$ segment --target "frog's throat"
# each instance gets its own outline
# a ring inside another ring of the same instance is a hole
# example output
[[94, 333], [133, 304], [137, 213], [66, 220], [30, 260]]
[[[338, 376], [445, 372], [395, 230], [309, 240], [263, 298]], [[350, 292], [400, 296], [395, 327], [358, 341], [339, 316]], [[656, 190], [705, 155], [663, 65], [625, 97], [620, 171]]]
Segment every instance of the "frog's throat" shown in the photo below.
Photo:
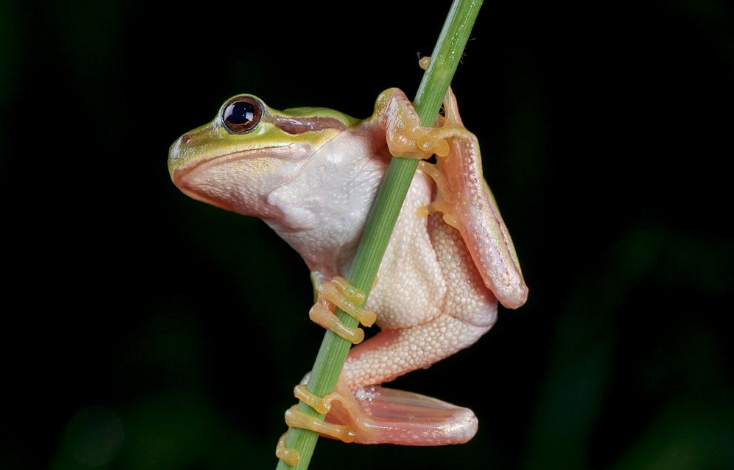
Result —
[[[206, 203], [225, 210], [233, 211], [247, 215], [252, 215], [242, 211], [242, 208], [232, 204], [236, 199], [217, 198], [207, 193], [206, 173], [219, 166], [236, 164], [236, 162], [250, 160], [254, 158], [260, 158], [263, 163], [269, 160], [270, 164], [261, 165], [261, 171], [266, 171], [277, 160], [294, 159], [294, 144], [288, 144], [279, 146], [263, 147], [255, 149], [240, 150], [217, 154], [197, 160], [187, 165], [173, 168], [172, 173], [173, 182], [182, 192], [193, 199]], [[243, 184], [245, 180], [234, 177], [229, 181], [233, 185]]]

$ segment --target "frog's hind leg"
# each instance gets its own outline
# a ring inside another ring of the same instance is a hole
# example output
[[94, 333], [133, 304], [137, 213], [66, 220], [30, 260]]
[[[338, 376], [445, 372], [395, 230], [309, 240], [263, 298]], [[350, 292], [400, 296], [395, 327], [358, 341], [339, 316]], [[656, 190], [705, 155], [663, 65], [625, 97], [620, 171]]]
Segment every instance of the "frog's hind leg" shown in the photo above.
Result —
[[488, 325], [476, 325], [443, 314], [431, 322], [402, 330], [384, 330], [353, 350], [345, 365], [344, 388], [347, 382], [353, 389], [346, 402], [338, 404], [326, 419], [354, 428], [356, 433], [355, 442], [368, 444], [387, 443], [400, 445], [429, 446], [456, 444], [464, 443], [471, 439], [477, 431], [478, 421], [472, 410], [434, 398], [407, 391], [393, 389], [377, 385], [414, 370], [426, 367], [451, 355], [473, 343], [491, 327], [494, 319], [490, 319]]
[[[485, 316], [457, 318], [444, 314], [426, 323], [399, 330], [384, 330], [352, 350], [334, 392], [323, 399], [308, 395], [305, 389], [297, 387], [295, 396], [322, 414], [326, 413], [324, 420], [301, 413], [294, 406], [287, 414], [286, 419], [289, 426], [309, 429], [335, 439], [362, 444], [378, 444], [385, 443], [416, 446], [433, 446], [466, 443], [474, 436], [478, 428], [478, 421], [472, 410], [419, 394], [375, 385], [416, 369], [426, 367], [472, 344], [494, 324], [497, 304], [490, 295], [490, 302], [485, 307]], [[288, 449], [283, 438], [276, 455], [283, 459], [293, 459], [293, 450]]]
[[[375, 122], [385, 130], [385, 138], [391, 154], [397, 157], [425, 159], [434, 154], [438, 157], [435, 165], [421, 161], [419, 168], [436, 182], [438, 196], [435, 201], [421, 210], [421, 214], [426, 215], [433, 212], [441, 212], [445, 222], [460, 231], [485, 282], [505, 307], [516, 308], [524, 304], [527, 299], [528, 293], [512, 240], [501, 216], [495, 200], [483, 176], [481, 154], [476, 136], [463, 126], [455, 96], [449, 87], [443, 101], [444, 117], [439, 116], [434, 127], [423, 126], [412, 104], [401, 90], [393, 88], [383, 92], [377, 99], [374, 116]], [[422, 64], [427, 66], [428, 61], [422, 60]]]
[[[417, 394], [378, 386], [409, 372], [425, 368], [452, 355], [474, 343], [494, 325], [497, 319], [497, 299], [485, 285], [460, 234], [442, 221], [440, 215], [434, 214], [428, 218], [427, 228], [436, 249], [436, 259], [444, 278], [445, 289], [441, 295], [441, 308], [438, 314], [429, 318], [421, 318], [412, 323], [406, 320], [401, 324], [395, 323], [352, 349], [345, 363], [343, 374], [344, 382], [341, 386], [353, 390], [346, 407], [343, 403], [336, 404], [327, 419], [356, 429], [355, 443], [389, 443], [403, 445], [435, 445], [456, 444], [468, 441], [477, 430], [477, 420], [471, 410]], [[418, 302], [427, 293], [420, 290], [418, 285], [411, 289], [399, 285], [394, 287], [390, 272], [384, 272], [384, 281], [373, 290], [373, 300], [393, 298], [389, 292], [379, 289], [395, 289], [396, 301], [388, 303], [405, 312], [424, 307]], [[467, 372], [474, 377], [486, 375], [485, 365], [478, 364]], [[377, 310], [383, 312], [383, 302], [379, 301]]]
[[481, 154], [476, 136], [463, 127], [455, 96], [450, 87], [444, 99], [444, 124], [425, 139], [448, 139], [449, 151], [444, 155], [439, 155], [435, 165], [424, 162], [420, 162], [420, 170], [432, 178], [437, 186], [437, 198], [420, 212], [425, 215], [432, 212], [442, 213], [445, 222], [460, 232], [487, 287], [493, 291], [499, 301], [507, 308], [517, 308], [525, 303], [528, 292], [511, 237], [501, 215], [495, 199], [483, 175]]
[[433, 446], [459, 444], [469, 441], [478, 430], [478, 421], [472, 410], [434, 398], [407, 391], [384, 387], [380, 385], [369, 385], [350, 391], [343, 375], [337, 385], [336, 392], [345, 399], [333, 405], [332, 411], [326, 417], [327, 421], [339, 424], [353, 430], [355, 434], [354, 442], [362, 444], [388, 444], [418, 446]]

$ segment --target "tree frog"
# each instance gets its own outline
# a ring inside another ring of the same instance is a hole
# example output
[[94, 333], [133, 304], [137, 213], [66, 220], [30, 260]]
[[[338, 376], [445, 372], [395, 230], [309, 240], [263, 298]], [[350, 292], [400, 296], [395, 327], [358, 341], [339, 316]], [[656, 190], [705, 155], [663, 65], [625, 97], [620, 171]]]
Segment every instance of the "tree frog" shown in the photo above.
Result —
[[[328, 412], [328, 401], [338, 400], [322, 423], [301, 423], [294, 416], [288, 424], [311, 428], [346, 441], [411, 445], [440, 445], [467, 442], [477, 431], [477, 419], [471, 410], [418, 394], [381, 387], [383, 383], [414, 370], [427, 367], [473, 344], [496, 323], [498, 301], [510, 309], [523, 305], [528, 293], [512, 241], [483, 175], [478, 141], [461, 123], [455, 96], [450, 90], [444, 101], [444, 113], [433, 127], [422, 127], [410, 101], [400, 89], [389, 89], [379, 95], [372, 116], [361, 121], [334, 110], [314, 107], [276, 111], [254, 95], [242, 94], [225, 101], [212, 122], [182, 135], [170, 148], [168, 164], [173, 183], [189, 197], [244, 215], [260, 217], [303, 257], [320, 292], [311, 318], [357, 344], [349, 353], [335, 394], [325, 398], [304, 396], [305, 389], [297, 387], [297, 397]], [[348, 271], [372, 204], [392, 156], [424, 159], [436, 154], [436, 164], [422, 161], [411, 185], [365, 308], [358, 305], [364, 300], [342, 277]], [[362, 343], [362, 330], [345, 328], [331, 312], [335, 303], [359, 317], [365, 325], [375, 320], [381, 331]]]

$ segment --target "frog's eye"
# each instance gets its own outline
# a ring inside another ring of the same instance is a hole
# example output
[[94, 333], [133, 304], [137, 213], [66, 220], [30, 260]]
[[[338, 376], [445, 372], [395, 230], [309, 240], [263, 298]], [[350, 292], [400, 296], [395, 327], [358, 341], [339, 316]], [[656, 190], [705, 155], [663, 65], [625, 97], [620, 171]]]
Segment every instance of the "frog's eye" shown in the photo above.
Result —
[[238, 97], [233, 99], [223, 108], [222, 121], [228, 131], [233, 134], [243, 134], [252, 131], [258, 125], [263, 113], [263, 108], [261, 103], [257, 100], [251, 97]]

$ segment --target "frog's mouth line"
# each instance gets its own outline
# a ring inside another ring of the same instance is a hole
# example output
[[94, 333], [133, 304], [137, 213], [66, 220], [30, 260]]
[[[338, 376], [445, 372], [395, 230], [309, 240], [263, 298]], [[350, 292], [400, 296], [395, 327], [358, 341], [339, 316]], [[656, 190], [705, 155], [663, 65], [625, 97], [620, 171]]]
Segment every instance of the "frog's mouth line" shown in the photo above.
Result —
[[181, 188], [182, 179], [193, 172], [199, 170], [204, 170], [209, 167], [220, 165], [248, 158], [254, 153], [263, 154], [276, 158], [285, 156], [290, 153], [280, 149], [292, 148], [293, 144], [286, 145], [275, 146], [246, 150], [240, 150], [211, 156], [211, 157], [198, 161], [183, 168], [175, 168], [173, 172], [173, 181], [176, 186]]

